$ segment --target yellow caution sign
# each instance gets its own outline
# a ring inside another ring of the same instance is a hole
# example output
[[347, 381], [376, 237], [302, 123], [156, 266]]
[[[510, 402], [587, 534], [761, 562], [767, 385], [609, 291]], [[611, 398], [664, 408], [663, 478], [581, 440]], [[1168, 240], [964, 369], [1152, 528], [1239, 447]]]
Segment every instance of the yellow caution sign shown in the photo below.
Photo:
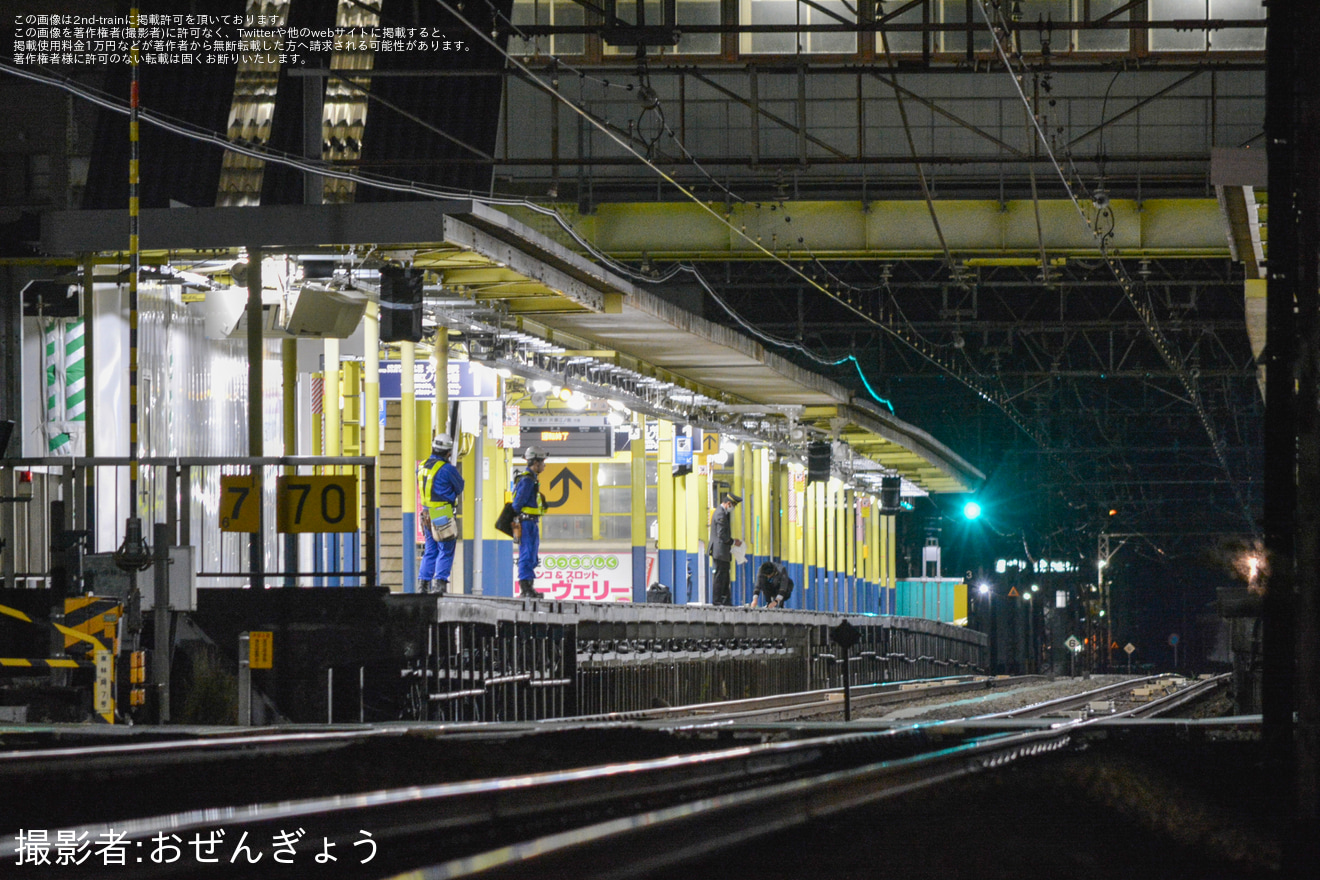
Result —
[[574, 515], [590, 515], [592, 511], [590, 465], [585, 463], [547, 464], [540, 478], [541, 490], [546, 499], [547, 514]]
[[357, 478], [352, 475], [328, 475], [324, 476], [281, 476], [277, 478], [277, 532], [286, 533], [353, 532], [358, 530], [358, 493]]
[[118, 599], [90, 596], [83, 596], [64, 599], [64, 625], [56, 625], [57, 629], [65, 635], [64, 652], [70, 655], [84, 655], [93, 650], [117, 650], [116, 639], [117, 624], [122, 613], [122, 605]]
[[249, 668], [254, 669], [273, 669], [273, 631], [254, 631], [249, 633]]
[[228, 532], [257, 533], [260, 527], [261, 479], [256, 475], [222, 475], [220, 479], [220, 530]]

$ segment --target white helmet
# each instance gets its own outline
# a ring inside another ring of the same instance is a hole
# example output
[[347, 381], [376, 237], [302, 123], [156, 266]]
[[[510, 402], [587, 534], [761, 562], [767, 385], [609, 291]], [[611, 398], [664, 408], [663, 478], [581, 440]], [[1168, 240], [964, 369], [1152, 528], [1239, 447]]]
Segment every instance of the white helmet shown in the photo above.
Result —
[[545, 461], [547, 457], [546, 451], [536, 446], [528, 446], [524, 451], [524, 457], [526, 462], [530, 464], [534, 461]]
[[454, 446], [454, 442], [451, 436], [447, 433], [441, 433], [434, 438], [432, 446], [432, 450], [433, 454], [439, 454], [451, 451]]

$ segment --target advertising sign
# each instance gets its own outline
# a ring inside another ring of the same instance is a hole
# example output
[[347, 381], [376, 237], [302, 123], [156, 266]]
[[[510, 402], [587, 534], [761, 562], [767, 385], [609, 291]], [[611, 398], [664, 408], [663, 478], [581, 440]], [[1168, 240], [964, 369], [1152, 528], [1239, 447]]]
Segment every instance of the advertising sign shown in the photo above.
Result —
[[[562, 601], [585, 601], [630, 602], [632, 598], [632, 558], [630, 553], [542, 553], [536, 572], [535, 588], [544, 598]], [[647, 554], [647, 571], [649, 575], [656, 570], [655, 555]], [[515, 582], [513, 590], [516, 596], [518, 589]]]

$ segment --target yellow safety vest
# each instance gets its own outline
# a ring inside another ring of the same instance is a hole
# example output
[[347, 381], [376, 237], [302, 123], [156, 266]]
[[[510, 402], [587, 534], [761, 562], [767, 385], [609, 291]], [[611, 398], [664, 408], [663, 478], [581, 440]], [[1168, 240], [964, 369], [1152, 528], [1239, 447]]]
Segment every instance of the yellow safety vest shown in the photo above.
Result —
[[[521, 511], [522, 515], [543, 516], [547, 506], [545, 497], [539, 488], [539, 481], [538, 481], [536, 497], [538, 504], [534, 507], [524, 507]], [[526, 477], [530, 477], [534, 480], [537, 480], [537, 476], [529, 471], [524, 471], [518, 473], [515, 477], [515, 496], [517, 482]]]
[[453, 502], [437, 501], [431, 500], [434, 481], [440, 470], [447, 462], [439, 460], [429, 468], [424, 466], [419, 468], [422, 487], [421, 491], [424, 508], [432, 519], [440, 517], [452, 517], [454, 513]]

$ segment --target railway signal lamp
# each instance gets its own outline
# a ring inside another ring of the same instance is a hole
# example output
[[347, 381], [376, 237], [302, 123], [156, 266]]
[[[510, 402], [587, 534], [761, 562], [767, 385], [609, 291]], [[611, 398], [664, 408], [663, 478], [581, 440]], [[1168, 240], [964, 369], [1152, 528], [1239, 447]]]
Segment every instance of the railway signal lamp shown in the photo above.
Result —
[[963, 508], [963, 515], [969, 520], [975, 520], [981, 515], [982, 511], [981, 505], [975, 501], [968, 501]]

